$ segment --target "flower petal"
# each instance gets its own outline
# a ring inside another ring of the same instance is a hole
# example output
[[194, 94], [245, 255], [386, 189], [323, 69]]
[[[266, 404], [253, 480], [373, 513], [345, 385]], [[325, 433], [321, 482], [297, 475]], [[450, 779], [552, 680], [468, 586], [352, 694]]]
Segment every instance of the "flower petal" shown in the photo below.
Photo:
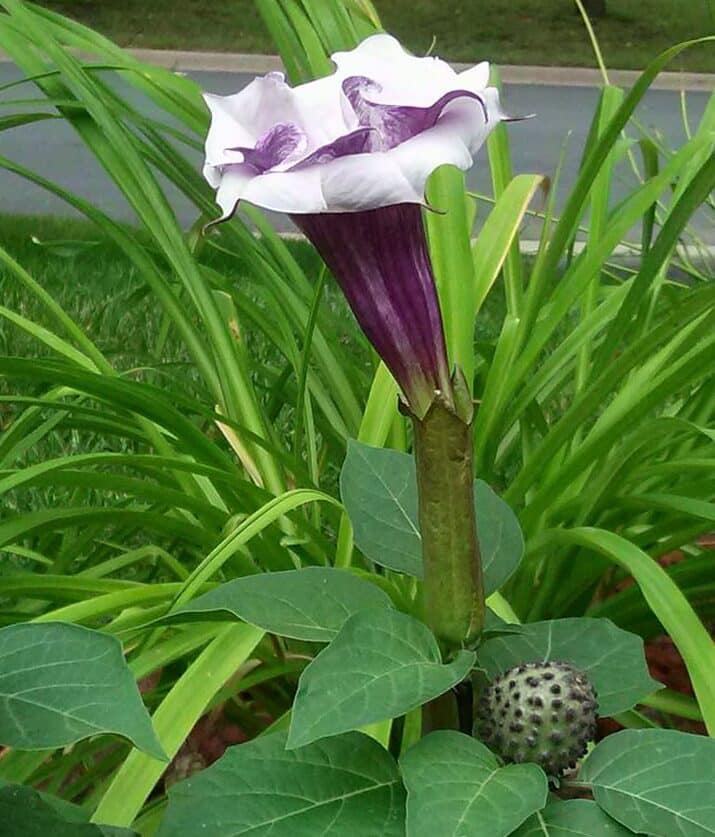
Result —
[[463, 71], [457, 75], [457, 79], [459, 86], [476, 92], [482, 91], [488, 86], [490, 74], [490, 66], [488, 62], [480, 62], [480, 63]]
[[205, 146], [207, 164], [218, 165], [235, 161], [235, 155], [226, 154], [227, 150], [240, 146], [255, 147], [259, 139], [279, 122], [296, 121], [297, 112], [293, 104], [292, 89], [285, 83], [282, 73], [270, 73], [263, 77], [257, 77], [238, 93], [227, 97], [204, 94], [204, 99], [211, 113], [211, 123]]
[[338, 74], [342, 79], [352, 76], [364, 76], [378, 83], [382, 89], [377, 101], [382, 103], [397, 102], [401, 104], [422, 107], [428, 106], [449, 89], [455, 86], [456, 74], [449, 64], [436, 57], [419, 58], [406, 53], [397, 39], [386, 34], [376, 34], [362, 41], [357, 48], [349, 52], [338, 52], [331, 56], [338, 69]]
[[458, 76], [444, 61], [410, 57], [393, 37], [378, 34], [364, 41], [355, 51], [335, 54], [336, 74], [292, 89], [280, 74], [274, 73], [250, 83], [241, 93], [228, 97], [206, 96], [213, 118], [206, 144], [205, 178], [218, 190], [217, 200], [227, 218], [242, 199], [267, 209], [295, 214], [359, 212], [395, 204], [421, 204], [428, 175], [441, 165], [450, 164], [467, 169], [474, 154], [503, 115], [495, 88], [485, 88], [490, 70], [485, 62]]
[[351, 212], [374, 209], [395, 204], [424, 202], [424, 191], [416, 190], [399, 165], [382, 151], [343, 157], [321, 167], [321, 185], [326, 212]]
[[398, 382], [416, 415], [424, 414], [437, 390], [448, 392], [450, 387], [447, 359], [441, 315], [429, 259], [420, 206], [391, 205], [371, 211], [345, 214], [323, 214], [294, 216], [294, 220], [316, 247], [340, 284], [360, 325]]
[[296, 109], [300, 116], [299, 123], [309, 137], [310, 142], [309, 147], [311, 151], [320, 146], [329, 143], [348, 132], [358, 127], [357, 120], [352, 114], [344, 112], [342, 105], [341, 86], [341, 78], [335, 74], [294, 87]]
[[289, 170], [294, 171], [312, 165], [323, 164], [340, 157], [367, 152], [370, 147], [370, 139], [373, 129], [365, 127], [357, 129], [329, 143], [318, 148], [310, 154], [291, 166]]
[[229, 149], [231, 151], [240, 152], [243, 158], [240, 162], [244, 162], [250, 165], [259, 172], [263, 172], [281, 165], [289, 165], [307, 148], [307, 137], [300, 127], [292, 123], [278, 123], [271, 128], [258, 142], [254, 148], [241, 146]]
[[231, 217], [241, 199], [269, 210], [290, 213], [301, 213], [324, 212], [327, 208], [323, 197], [321, 185], [321, 166], [310, 166], [301, 171], [285, 172], [269, 172], [257, 175], [254, 169], [247, 165], [233, 165], [226, 168], [221, 178], [216, 197], [217, 202], [223, 211], [223, 219]]
[[223, 218], [231, 217], [240, 199], [269, 210], [294, 214], [317, 213], [341, 213], [373, 209], [383, 206], [401, 203], [424, 203], [423, 191], [416, 191], [397, 163], [393, 161], [384, 153], [370, 153], [339, 157], [326, 163], [297, 167], [288, 171], [273, 171], [259, 174], [248, 164], [226, 166], [220, 178], [216, 199], [223, 212]]
[[267, 209], [296, 214], [326, 212], [331, 213], [356, 212], [399, 203], [424, 203], [424, 192], [429, 175], [439, 166], [450, 164], [466, 171], [472, 164], [474, 155], [498, 121], [496, 91], [484, 93], [491, 121], [486, 122], [480, 103], [466, 99], [453, 101], [433, 127], [385, 152], [350, 153], [365, 143], [365, 132], [359, 130], [318, 151], [315, 162], [301, 161], [287, 171], [275, 171], [258, 174], [247, 166], [226, 166], [221, 178], [217, 200], [227, 218], [232, 214], [238, 201], [243, 199]]
[[270, 73], [266, 76], [256, 78], [238, 93], [227, 97], [205, 94], [204, 98], [211, 113], [211, 123], [205, 146], [207, 164], [213, 166], [242, 162], [239, 150], [253, 149], [278, 125], [290, 124], [302, 131], [306, 138], [304, 152], [309, 153], [320, 146], [334, 140], [357, 126], [357, 120], [353, 115], [346, 121], [342, 107], [339, 80], [332, 76], [292, 88], [285, 81], [282, 73]]
[[392, 164], [398, 168], [414, 193], [420, 195], [423, 200], [428, 177], [438, 168], [443, 165], [452, 165], [464, 171], [472, 165], [473, 159], [471, 151], [461, 135], [443, 123], [416, 136], [386, 153]]
[[470, 98], [480, 103], [485, 120], [488, 119], [486, 107], [481, 95], [470, 90], [456, 89], [448, 91], [427, 107], [406, 106], [395, 104], [384, 104], [375, 102], [372, 96], [379, 91], [379, 85], [366, 77], [351, 77], [344, 80], [342, 86], [345, 94], [361, 125], [374, 128], [372, 150], [387, 150], [434, 126], [444, 110], [452, 101], [461, 98]]
[[433, 127], [426, 130], [386, 152], [385, 156], [400, 170], [414, 193], [423, 196], [427, 181], [432, 172], [442, 165], [453, 165], [466, 172], [473, 163], [473, 156], [483, 144], [491, 131], [499, 123], [498, 98], [493, 88], [484, 92], [488, 122], [485, 118], [481, 103], [463, 99], [452, 102]]

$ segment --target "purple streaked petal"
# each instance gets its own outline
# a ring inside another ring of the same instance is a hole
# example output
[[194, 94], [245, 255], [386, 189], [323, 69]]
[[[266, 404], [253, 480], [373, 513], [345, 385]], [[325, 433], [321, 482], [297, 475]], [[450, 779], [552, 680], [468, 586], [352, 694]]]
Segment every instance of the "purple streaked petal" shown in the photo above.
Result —
[[213, 118], [206, 143], [205, 176], [215, 189], [226, 220], [241, 199], [267, 209], [288, 213], [313, 242], [339, 282], [361, 326], [396, 379], [416, 416], [423, 416], [439, 390], [449, 399], [452, 391], [440, 311], [427, 249], [421, 213], [428, 176], [441, 165], [454, 165], [466, 171], [489, 132], [503, 117], [496, 89], [487, 87], [489, 70], [485, 63], [459, 75], [443, 60], [409, 56], [390, 35], [374, 35], [351, 51], [333, 55], [337, 69], [332, 75], [291, 89], [282, 77], [272, 75], [256, 80], [234, 97], [205, 97]]
[[353, 115], [351, 122], [346, 122], [338, 80], [331, 76], [294, 87], [289, 86], [280, 73], [270, 73], [266, 76], [255, 79], [239, 92], [231, 96], [203, 95], [211, 115], [211, 124], [205, 147], [207, 164], [213, 167], [242, 161], [230, 149], [253, 149], [276, 125], [289, 124], [297, 126], [307, 137], [307, 148], [311, 150], [330, 142], [358, 126]]
[[370, 139], [373, 129], [369, 127], [363, 127], [351, 132], [327, 144], [320, 147], [291, 167], [289, 171], [295, 171], [311, 165], [320, 165], [345, 156], [364, 153], [370, 151]]
[[243, 161], [261, 173], [280, 165], [301, 153], [307, 147], [307, 138], [304, 131], [294, 123], [284, 122], [273, 125], [259, 140], [255, 147], [236, 146], [225, 150], [239, 152], [243, 155]]
[[334, 55], [338, 70], [332, 75], [291, 89], [279, 74], [257, 79], [233, 97], [205, 97], [213, 118], [206, 143], [205, 177], [218, 192], [218, 200], [227, 218], [241, 199], [265, 208], [295, 214], [359, 212], [402, 203], [423, 204], [425, 183], [434, 168], [448, 164], [467, 170], [490, 129], [503, 118], [496, 89], [483, 86], [489, 81], [487, 64], [458, 75], [444, 61], [407, 55], [394, 38], [380, 34], [365, 40], [355, 51]]
[[217, 198], [226, 218], [230, 215], [239, 200], [245, 200], [267, 209], [295, 214], [359, 212], [402, 203], [424, 204], [425, 185], [430, 174], [441, 165], [453, 165], [465, 171], [472, 165], [474, 155], [500, 117], [496, 90], [490, 88], [483, 93], [491, 118], [486, 124], [481, 109], [468, 99], [458, 99], [444, 112], [435, 125], [385, 152], [352, 153], [366, 141], [372, 129], [359, 129], [337, 142], [328, 144], [325, 150], [326, 158], [305, 165], [302, 161], [285, 170], [272, 170], [262, 174], [244, 163], [223, 165], [220, 169], [206, 165], [204, 174], [218, 190]]
[[471, 90], [463, 89], [451, 90], [443, 94], [433, 103], [427, 107], [405, 106], [381, 103], [373, 101], [373, 97], [381, 92], [381, 87], [377, 82], [365, 77], [352, 76], [344, 80], [342, 84], [343, 91], [357, 117], [360, 125], [374, 129], [371, 151], [389, 150], [435, 125], [445, 109], [453, 100], [466, 98], [477, 101], [480, 105], [484, 121], [489, 122], [489, 114], [483, 96]]
[[256, 78], [240, 91], [232, 96], [203, 95], [211, 114], [211, 128], [207, 137], [206, 148], [207, 161], [214, 165], [233, 161], [230, 155], [226, 157], [226, 150], [234, 146], [252, 147], [278, 123], [298, 122], [298, 115], [293, 88], [286, 84], [282, 74], [272, 73]]
[[450, 392], [447, 357], [440, 311], [428, 254], [420, 207], [413, 204], [399, 204], [364, 212], [296, 215], [292, 219], [316, 247], [339, 283], [362, 329], [401, 387], [413, 411], [419, 416], [427, 410], [436, 390]]

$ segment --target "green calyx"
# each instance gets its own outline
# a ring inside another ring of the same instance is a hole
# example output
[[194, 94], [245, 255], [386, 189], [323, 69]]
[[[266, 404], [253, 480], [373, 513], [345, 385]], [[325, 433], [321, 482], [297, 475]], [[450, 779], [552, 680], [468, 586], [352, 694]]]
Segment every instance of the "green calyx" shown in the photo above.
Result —
[[478, 709], [477, 727], [480, 738], [507, 762], [531, 762], [539, 764], [553, 780], [575, 766], [578, 760], [585, 754], [588, 743], [593, 740], [596, 730], [597, 709], [596, 692], [586, 675], [565, 662], [552, 662], [522, 664], [501, 674], [482, 693]]

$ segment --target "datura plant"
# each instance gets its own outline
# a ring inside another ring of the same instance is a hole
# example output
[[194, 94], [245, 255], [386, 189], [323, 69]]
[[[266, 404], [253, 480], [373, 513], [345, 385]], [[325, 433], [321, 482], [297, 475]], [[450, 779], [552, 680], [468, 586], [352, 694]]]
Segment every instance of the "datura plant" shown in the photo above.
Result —
[[[535, 193], [548, 191], [544, 175], [512, 175], [496, 70], [484, 62], [459, 73], [437, 57], [414, 57], [382, 29], [370, 0], [255, 0], [287, 67], [254, 80], [233, 96], [212, 95], [187, 78], [144, 65], [87, 28], [22, 0], [0, 0], [0, 44], [56, 110], [0, 117], [0, 132], [57, 116], [71, 125], [114, 180], [142, 225], [141, 236], [24, 166], [0, 157], [4, 168], [54, 193], [92, 220], [115, 244], [162, 317], [156, 352], [176, 338], [182, 362], [119, 369], [17, 259], [0, 247], [1, 280], [38, 303], [49, 323], [33, 323], [24, 302], [3, 297], [0, 320], [38, 340], [55, 359], [0, 356], [1, 379], [35, 387], [2, 399], [21, 406], [0, 435], [0, 495], [11, 500], [0, 522], [3, 612], [0, 642], [0, 834], [75, 837], [315, 837], [623, 837], [715, 834], [715, 650], [703, 620], [713, 617], [711, 563], [697, 539], [712, 526], [715, 306], [712, 282], [690, 259], [677, 261], [689, 282], [669, 280], [687, 223], [715, 187], [714, 99], [682, 148], [672, 153], [645, 139], [642, 173], [624, 131], [650, 83], [683, 45], [656, 58], [629, 93], [604, 87], [576, 181], [558, 219], [552, 203], [530, 210]], [[674, 693], [651, 677], [643, 640], [665, 630], [682, 656], [693, 694]], [[475, 196], [466, 194], [463, 175], [486, 144], [495, 194], [473, 243]], [[611, 253], [634, 226], [644, 229], [634, 275], [610, 263]], [[624, 161], [643, 177], [619, 205], [610, 210], [610, 175]], [[535, 260], [522, 259], [518, 230], [530, 211], [544, 222]], [[196, 210], [188, 233], [178, 222], [157, 173], [171, 181]], [[284, 213], [302, 234], [297, 250], [272, 228], [263, 210]], [[475, 334], [482, 312], [503, 289], [501, 320], [492, 335]], [[349, 315], [337, 290], [326, 315], [331, 273], [372, 350], [354, 325], [346, 349], [341, 328]], [[146, 94], [163, 118], [147, 117], [124, 95], [127, 84]], [[189, 367], [190, 382], [173, 389], [165, 382], [171, 366]], [[679, 546], [694, 559], [664, 568], [657, 559]], [[13, 509], [21, 492], [49, 499], [44, 508]], [[74, 450], [86, 433], [97, 449]], [[180, 142], [205, 160], [182, 156]]]
[[483, 581], [474, 514], [472, 440], [473, 405], [459, 370], [450, 373], [439, 305], [422, 218], [427, 180], [435, 169], [448, 164], [466, 170], [491, 131], [503, 118], [497, 90], [489, 85], [489, 66], [485, 62], [458, 74], [444, 60], [409, 56], [394, 37], [379, 33], [363, 41], [355, 50], [333, 54], [334, 74], [293, 88], [279, 72], [257, 79], [232, 97], [205, 96], [212, 118], [207, 140], [204, 174], [214, 188], [225, 219], [232, 215], [241, 200], [288, 214], [318, 250], [339, 283], [362, 329], [400, 386], [406, 410], [412, 418], [417, 466], [419, 519], [423, 553], [425, 618], [437, 637], [455, 648], [478, 637], [484, 625]]

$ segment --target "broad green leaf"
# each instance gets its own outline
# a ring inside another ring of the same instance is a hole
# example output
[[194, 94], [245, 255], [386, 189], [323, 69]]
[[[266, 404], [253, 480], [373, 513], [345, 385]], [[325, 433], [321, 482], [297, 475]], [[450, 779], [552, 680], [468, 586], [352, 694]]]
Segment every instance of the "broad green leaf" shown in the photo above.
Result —
[[492, 608], [488, 605], [485, 612], [485, 622], [483, 632], [483, 636], [493, 636], [499, 634], [509, 634], [520, 633], [522, 629], [521, 624], [507, 622], [491, 609]]
[[340, 476], [340, 491], [342, 500], [352, 524], [355, 543], [365, 556], [383, 566], [418, 577], [422, 576], [421, 539], [417, 522], [417, 500], [415, 467], [413, 457], [397, 451], [369, 446], [350, 440], [348, 444], [347, 454]]
[[87, 816], [83, 810], [59, 799], [52, 799], [30, 787], [9, 784], [0, 788], [0, 830], [4, 837], [86, 837], [131, 837], [136, 833], [127, 829], [111, 826], [91, 824], [87, 822]]
[[469, 837], [480, 834], [496, 837], [507, 837], [529, 816], [543, 807], [547, 799], [548, 783], [544, 772], [535, 764], [523, 764], [501, 767], [493, 753], [477, 740], [458, 732], [440, 731], [430, 734], [413, 746], [399, 761], [407, 791], [407, 837]]
[[[360, 442], [374, 446], [383, 446], [390, 431], [402, 417], [398, 417], [398, 404], [399, 388], [382, 360], [377, 368], [371, 385], [357, 437]], [[341, 518], [335, 554], [335, 566], [344, 567], [351, 565], [353, 555], [354, 537], [349, 517], [344, 509]]]
[[167, 814], [157, 837], [186, 837], [191, 834], [206, 837], [236, 837], [249, 834], [253, 837], [313, 837], [317, 835], [349, 835], [355, 837], [402, 837], [404, 833], [404, 791], [395, 762], [388, 752], [369, 736], [355, 732], [321, 741], [299, 749], [286, 751], [284, 733], [268, 735], [229, 749], [214, 765], [170, 789]]
[[704, 837], [715, 834], [715, 740], [672, 730], [626, 730], [608, 737], [598, 744], [583, 764], [578, 780], [591, 784], [596, 802], [611, 816], [633, 831], [660, 837]]
[[[36, 794], [39, 798], [39, 803], [47, 807], [62, 820], [72, 823], [89, 823], [89, 816], [85, 810], [79, 806], [51, 794], [22, 784], [28, 778], [8, 780], [0, 777], [0, 806], [8, 806], [15, 803], [9, 800], [15, 800], [21, 804], [36, 805], [38, 801], [33, 798]], [[4, 755], [3, 759], [5, 763], [12, 760], [12, 756], [18, 758], [31, 756], [35, 761], [35, 766], [42, 763], [48, 753], [23, 751], [13, 751]], [[22, 772], [21, 768], [18, 772]]]
[[478, 654], [479, 663], [491, 678], [519, 663], [552, 660], [567, 662], [588, 674], [597, 692], [600, 716], [610, 716], [629, 709], [641, 699], [663, 686], [649, 676], [644, 656], [642, 639], [617, 627], [607, 619], [570, 618], [522, 625], [520, 633], [488, 639], [480, 648]]
[[363, 609], [392, 606], [389, 597], [375, 585], [361, 579], [348, 571], [330, 568], [310, 567], [300, 570], [258, 574], [236, 579], [190, 601], [160, 621], [181, 622], [200, 620], [230, 620], [241, 619], [277, 635], [308, 641], [328, 642], [336, 635], [346, 620], [353, 614]]
[[128, 739], [138, 748], [158, 759], [165, 760], [165, 755], [157, 739], [133, 678], [125, 662], [120, 643], [114, 638], [80, 626], [58, 623], [12, 625], [0, 630], [0, 740], [3, 744], [23, 749], [47, 749], [64, 746], [97, 734], [112, 733]]
[[[157, 734], [167, 754], [173, 758], [214, 697], [231, 677], [235, 684], [237, 674], [245, 664], [264, 635], [263, 631], [251, 625], [238, 624], [221, 626], [211, 642], [186, 669], [154, 712], [153, 721]], [[132, 824], [165, 770], [165, 765], [134, 749], [128, 756], [113, 777], [93, 815], [93, 819], [127, 826]]]
[[533, 815], [514, 833], [512, 837], [627, 837], [633, 833], [626, 829], [602, 811], [594, 801], [581, 799], [553, 802], [543, 810]]
[[[341, 474], [340, 485], [342, 499], [353, 526], [355, 544], [371, 560], [383, 566], [418, 577], [422, 575], [421, 539], [418, 528], [417, 491], [414, 457], [394, 450], [373, 447], [351, 440]], [[483, 565], [485, 590], [487, 595], [500, 588], [518, 566], [524, 547], [523, 537], [514, 512], [483, 481], [477, 480], [474, 485], [477, 526]]]
[[485, 592], [487, 596], [500, 589], [516, 569], [524, 553], [524, 538], [516, 516], [510, 507], [482, 480], [475, 480], [474, 489], [478, 536], [483, 566]]
[[333, 642], [318, 655], [302, 673], [294, 704], [288, 744], [291, 749], [302, 746], [323, 737], [359, 728], [368, 724], [400, 716], [448, 690], [466, 677], [474, 662], [475, 654], [461, 650], [452, 663], [443, 664], [436, 639], [426, 626], [415, 618], [391, 609], [361, 610], [347, 620]]

